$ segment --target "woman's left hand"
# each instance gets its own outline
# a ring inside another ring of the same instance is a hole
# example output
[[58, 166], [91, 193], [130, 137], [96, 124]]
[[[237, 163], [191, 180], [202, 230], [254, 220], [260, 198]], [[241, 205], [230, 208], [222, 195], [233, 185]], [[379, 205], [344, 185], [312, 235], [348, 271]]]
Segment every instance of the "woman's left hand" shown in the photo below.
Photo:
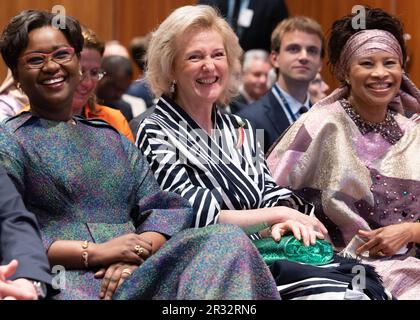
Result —
[[[293, 220], [299, 222], [312, 230], [325, 236], [328, 234], [328, 231], [324, 225], [314, 216], [307, 215], [302, 213], [295, 209], [287, 207], [282, 206], [280, 207], [274, 207], [269, 209], [276, 210], [280, 209], [284, 218], [282, 221], [277, 222], [283, 222], [289, 220]], [[319, 239], [323, 239], [323, 237]]]
[[298, 241], [302, 240], [305, 246], [314, 245], [317, 238], [324, 239], [324, 235], [320, 232], [315, 230], [310, 226], [301, 223], [301, 222], [294, 220], [288, 220], [281, 223], [277, 223], [271, 226], [271, 234], [272, 238], [276, 241], [280, 241], [282, 236], [290, 230]]
[[367, 243], [359, 247], [356, 252], [359, 254], [368, 251], [371, 256], [391, 256], [397, 253], [401, 248], [407, 244], [412, 241], [411, 229], [410, 228], [410, 223], [404, 223], [400, 224], [391, 225], [374, 230], [370, 231], [359, 230], [358, 234], [363, 237], [368, 239]]
[[117, 263], [110, 265], [107, 269], [103, 268], [99, 270], [99, 271], [95, 273], [95, 278], [103, 278], [100, 291], [100, 298], [106, 300], [110, 300], [117, 289], [127, 278], [129, 278], [138, 266], [133, 264], [121, 263]]

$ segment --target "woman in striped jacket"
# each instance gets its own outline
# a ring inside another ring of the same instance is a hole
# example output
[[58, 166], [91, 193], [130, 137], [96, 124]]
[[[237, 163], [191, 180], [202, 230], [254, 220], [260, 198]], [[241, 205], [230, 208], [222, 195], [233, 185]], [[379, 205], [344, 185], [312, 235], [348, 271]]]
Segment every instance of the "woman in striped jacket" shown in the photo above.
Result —
[[[148, 69], [145, 75], [155, 95], [160, 98], [153, 114], [143, 121], [138, 132], [136, 142], [149, 162], [157, 180], [163, 190], [177, 193], [189, 200], [194, 209], [195, 218], [192, 226], [198, 228], [213, 224], [233, 224], [260, 232], [251, 233], [252, 238], [271, 237], [278, 241], [286, 232], [290, 232], [307, 246], [326, 236], [326, 229], [318, 219], [309, 215], [314, 207], [287, 189], [276, 186], [267, 167], [256, 134], [247, 121], [225, 113], [219, 107], [227, 104], [230, 98], [235, 95], [236, 77], [240, 67], [239, 58], [242, 52], [235, 34], [225, 21], [210, 6], [183, 6], [176, 10], [163, 22], [152, 36], [148, 53]], [[347, 260], [341, 260], [341, 264], [322, 268], [290, 262], [279, 261], [270, 267], [283, 298], [332, 298], [342, 299], [348, 297], [352, 280], [351, 269], [355, 264]], [[383, 291], [375, 276], [373, 282], [377, 285], [379, 294], [375, 296], [372, 290], [365, 292], [370, 298], [381, 298]], [[358, 297], [367, 297], [363, 291]], [[300, 290], [295, 290], [297, 282]]]

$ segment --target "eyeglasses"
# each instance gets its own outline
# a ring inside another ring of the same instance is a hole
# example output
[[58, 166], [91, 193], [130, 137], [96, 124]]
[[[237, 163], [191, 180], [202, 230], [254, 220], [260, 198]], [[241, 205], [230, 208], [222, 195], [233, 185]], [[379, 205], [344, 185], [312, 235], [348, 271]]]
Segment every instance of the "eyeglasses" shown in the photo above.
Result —
[[102, 70], [92, 69], [90, 70], [89, 70], [82, 72], [81, 81], [82, 81], [88, 78], [95, 81], [100, 81], [106, 74], [106, 72]]
[[50, 53], [46, 53], [36, 52], [30, 53], [23, 55], [20, 59], [25, 66], [29, 69], [39, 69], [43, 68], [45, 64], [51, 60], [58, 64], [64, 64], [72, 60], [75, 53], [74, 48], [70, 47], [62, 47]]

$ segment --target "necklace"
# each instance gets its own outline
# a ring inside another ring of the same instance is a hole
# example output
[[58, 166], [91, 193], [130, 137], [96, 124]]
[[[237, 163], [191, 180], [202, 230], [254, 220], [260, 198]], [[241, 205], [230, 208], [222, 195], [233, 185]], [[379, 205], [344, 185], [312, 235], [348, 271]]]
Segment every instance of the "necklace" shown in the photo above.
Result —
[[365, 135], [370, 132], [378, 133], [388, 142], [393, 145], [395, 144], [402, 138], [403, 134], [394, 117], [396, 113], [388, 108], [386, 115], [385, 120], [379, 123], [370, 122], [363, 119], [349, 102], [349, 101], [344, 99], [339, 101], [346, 112], [354, 122], [357, 126], [362, 134]]

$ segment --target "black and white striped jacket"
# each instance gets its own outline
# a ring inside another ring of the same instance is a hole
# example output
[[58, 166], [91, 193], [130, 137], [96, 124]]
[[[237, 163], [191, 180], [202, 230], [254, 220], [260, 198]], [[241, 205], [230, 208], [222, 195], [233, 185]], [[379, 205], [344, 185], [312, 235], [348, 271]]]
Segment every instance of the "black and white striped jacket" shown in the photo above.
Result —
[[[136, 143], [148, 160], [158, 182], [163, 190], [177, 193], [189, 200], [194, 209], [195, 215], [194, 227], [201, 227], [216, 223], [220, 210], [226, 209], [233, 210], [254, 209], [284, 205], [285, 200], [289, 206], [293, 207], [304, 213], [310, 213], [312, 205], [307, 203], [287, 189], [278, 187], [272, 178], [266, 164], [263, 153], [249, 123], [236, 116], [223, 113], [215, 107], [214, 114], [214, 129], [211, 137], [180, 107], [168, 97], [161, 97], [153, 114], [142, 122], [137, 135]], [[243, 142], [240, 141], [241, 130], [243, 135]]]

